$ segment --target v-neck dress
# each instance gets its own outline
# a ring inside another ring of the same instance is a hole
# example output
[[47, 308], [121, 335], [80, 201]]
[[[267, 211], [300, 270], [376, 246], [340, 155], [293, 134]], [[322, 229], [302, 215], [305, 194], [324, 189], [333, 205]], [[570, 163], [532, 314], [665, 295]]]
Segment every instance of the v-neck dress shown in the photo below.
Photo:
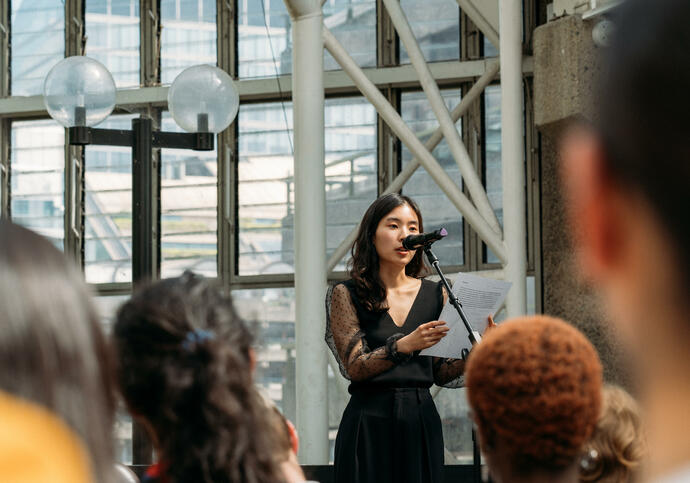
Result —
[[[351, 398], [344, 412], [338, 431], [335, 447], [335, 483], [430, 483], [442, 481], [444, 447], [440, 417], [429, 391], [434, 379], [431, 357], [416, 354], [407, 361], [393, 365], [390, 369], [365, 379], [353, 380], [349, 387]], [[438, 319], [443, 305], [442, 291], [437, 283], [422, 279], [419, 291], [402, 326], [397, 326], [387, 311], [369, 311], [358, 301], [352, 280], [343, 282], [349, 293], [351, 301], [350, 310], [354, 308], [359, 326], [359, 335], [368, 352], [385, 346], [387, 339], [396, 334], [410, 334], [421, 324]], [[341, 310], [345, 308], [333, 306], [330, 311]]]

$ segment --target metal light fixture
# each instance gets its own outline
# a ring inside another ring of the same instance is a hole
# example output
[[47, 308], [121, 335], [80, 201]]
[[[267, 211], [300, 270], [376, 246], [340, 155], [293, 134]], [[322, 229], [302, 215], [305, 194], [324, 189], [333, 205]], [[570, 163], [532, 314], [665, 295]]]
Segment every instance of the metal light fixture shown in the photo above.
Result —
[[44, 102], [50, 116], [65, 127], [86, 126], [94, 126], [101, 122], [108, 117], [114, 108], [116, 99], [116, 90], [115, 83], [111, 74], [101, 63], [91, 58], [80, 56], [72, 56], [64, 59], [55, 65], [49, 72], [45, 79], [43, 88]]
[[214, 134], [223, 131], [235, 118], [239, 105], [239, 96], [230, 76], [215, 66], [201, 65], [188, 68], [178, 75], [169, 89], [168, 101], [171, 114], [176, 122], [187, 133], [154, 131], [151, 119], [144, 117], [132, 119], [132, 130], [106, 129], [92, 127], [106, 119], [114, 109], [116, 102], [116, 90], [112, 75], [104, 66], [95, 60], [84, 56], [74, 56], [63, 59], [52, 68], [44, 82], [44, 103], [50, 116], [68, 129], [68, 144], [73, 145], [127, 146], [132, 148], [132, 175], [133, 179], [132, 196], [133, 217], [132, 232], [132, 277], [134, 283], [153, 276], [160, 249], [153, 228], [158, 215], [155, 194], [151, 188], [157, 184], [158, 173], [152, 162], [152, 148], [187, 149], [209, 151], [214, 149]]
[[227, 127], [237, 114], [239, 105], [239, 97], [231, 77], [226, 73], [216, 67], [205, 65], [196, 65], [188, 68], [181, 72], [174, 80], [168, 92], [168, 108], [175, 122], [184, 130], [190, 132], [209, 132], [218, 133]]

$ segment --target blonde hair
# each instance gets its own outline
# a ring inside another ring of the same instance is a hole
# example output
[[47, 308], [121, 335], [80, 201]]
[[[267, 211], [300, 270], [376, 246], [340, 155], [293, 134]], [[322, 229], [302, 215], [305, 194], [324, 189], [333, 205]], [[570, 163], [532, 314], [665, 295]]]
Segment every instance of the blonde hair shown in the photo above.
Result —
[[635, 399], [623, 389], [614, 385], [605, 385], [602, 392], [603, 398], [602, 410], [594, 434], [586, 447], [584, 459], [580, 469], [580, 482], [587, 482], [593, 481], [611, 483], [623, 483], [632, 482], [641, 463], [646, 454], [646, 444], [641, 419], [639, 406]]

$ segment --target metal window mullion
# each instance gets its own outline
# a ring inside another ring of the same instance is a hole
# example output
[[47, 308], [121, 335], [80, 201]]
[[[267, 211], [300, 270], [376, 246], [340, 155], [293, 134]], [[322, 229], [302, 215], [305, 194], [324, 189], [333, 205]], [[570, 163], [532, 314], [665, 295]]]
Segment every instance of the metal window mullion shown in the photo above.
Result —
[[[64, 252], [82, 268], [84, 264], [84, 166], [85, 148], [80, 146], [69, 146], [67, 130], [65, 129], [64, 173]], [[85, 0], [66, 0], [64, 9], [65, 15], [64, 23], [65, 27], [65, 57], [84, 55], [85, 42]]]
[[[155, 278], [160, 278], [162, 259], [162, 227], [161, 229], [162, 197], [161, 195], [162, 189], [161, 183], [162, 179], [161, 173], [162, 167], [162, 148], [153, 148], [152, 156], [154, 179], [150, 188], [152, 191], [152, 196], [155, 201], [152, 208], [154, 210], [152, 214], [153, 226], [151, 227], [153, 231], [153, 239], [155, 243], [154, 270]], [[148, 113], [153, 121], [154, 130], [162, 130], [162, 108], [150, 107]]]
[[85, 39], [84, 35], [85, 29], [84, 23], [85, 15], [85, 0], [65, 0], [64, 4], [65, 6], [64, 10], [65, 14], [64, 24], [65, 32], [65, 57], [67, 57], [84, 54]]
[[11, 6], [11, 0], [0, 2], [0, 98], [5, 97], [10, 95], [10, 78], [11, 54], [10, 50], [11, 28], [10, 16]]
[[64, 252], [76, 262], [79, 267], [84, 267], [84, 196], [85, 170], [84, 172], [85, 151], [84, 147], [67, 145], [68, 139], [67, 131], [65, 128], [65, 143], [64, 156], [65, 160], [64, 181]]
[[218, 253], [217, 257], [218, 267], [218, 276], [225, 286], [235, 282], [239, 274], [239, 255], [238, 201], [239, 180], [238, 175], [238, 124], [237, 119], [231, 126], [217, 136], [218, 142], [218, 230]]
[[145, 87], [152, 86], [160, 85], [160, 36], [161, 32], [160, 15], [160, 0], [140, 0], [140, 84]]
[[[482, 96], [480, 96], [462, 118], [463, 141], [467, 147], [476, 170], [482, 180], [482, 172], [483, 160], [481, 147], [483, 138], [481, 117], [482, 113], [481, 102]], [[473, 60], [481, 57], [481, 50], [479, 30], [465, 13], [459, 8], [461, 38], [460, 43], [461, 61]], [[465, 256], [464, 265], [467, 271], [476, 271], [480, 269], [480, 265], [482, 249], [482, 241], [473, 229], [463, 219]], [[465, 96], [474, 82], [462, 86], [462, 95]], [[463, 184], [463, 191], [469, 196], [468, 188]]]
[[541, 218], [540, 209], [541, 205], [540, 190], [540, 165], [539, 134], [534, 123], [533, 96], [533, 85], [532, 78], [527, 77], [525, 81], [525, 134], [527, 173], [527, 198], [528, 202], [527, 213], [528, 258], [527, 273], [535, 276], [535, 313], [542, 313], [542, 291], [540, 290], [542, 277], [541, 240]]
[[381, 0], [376, 0], [376, 25], [377, 47], [376, 58], [378, 67], [384, 67], [399, 65], [399, 44], [398, 37], [391, 19]]
[[[238, 116], [233, 123], [224, 131], [217, 136], [218, 189], [217, 193], [218, 205], [217, 240], [217, 266], [218, 276], [224, 285], [231, 286], [238, 273], [238, 258], [239, 232], [237, 226], [237, 204], [238, 182], [237, 170], [238, 166]], [[234, 79], [237, 79], [238, 68], [237, 41], [237, 0], [217, 0], [217, 65]]]
[[217, 5], [216, 9], [217, 13], [216, 19], [217, 31], [217, 65], [229, 74], [233, 79], [237, 79], [238, 75], [237, 54], [237, 19], [236, 15], [237, 9], [237, 0], [217, 0]]
[[[474, 165], [481, 177], [482, 167], [483, 163], [482, 156], [481, 142], [482, 138], [481, 105], [481, 95], [472, 105], [465, 114], [462, 119], [463, 139], [473, 160]], [[468, 271], [476, 271], [480, 269], [478, 261], [481, 256], [482, 241], [477, 233], [463, 220], [464, 233], [465, 239], [465, 261], [464, 265]], [[462, 89], [462, 95], [465, 96], [472, 84], [464, 85]], [[469, 195], [468, 191], [463, 182], [463, 191]]]
[[482, 35], [480, 31], [468, 16], [459, 7], [460, 25], [460, 61], [475, 60], [481, 58], [481, 53]]
[[[477, 109], [479, 120], [478, 125], [480, 126], [479, 137], [481, 146], [477, 163], [477, 168], [482, 178], [484, 185], [486, 186], [486, 144], [485, 105], [486, 96], [482, 95], [480, 102]], [[478, 235], [475, 234], [477, 250], [474, 255], [476, 266], [476, 270], [497, 270], [502, 268], [501, 262], [491, 263], [484, 260], [488, 255], [489, 248], [481, 239]], [[494, 83], [489, 86], [496, 86], [500, 84]]]
[[[401, 151], [401, 143], [379, 114], [377, 114], [377, 196], [381, 195], [399, 173], [402, 168]], [[401, 107], [401, 94], [399, 89], [389, 87], [382, 92], [394, 108], [399, 112]]]
[[[11, 52], [10, 48], [11, 32], [11, 24], [10, 20], [11, 6], [11, 0], [0, 2], [0, 99], [10, 95], [11, 61]], [[0, 217], [10, 218], [10, 206], [9, 202], [10, 188], [10, 167], [11, 121], [9, 118], [0, 118]]]
[[10, 167], [11, 139], [11, 120], [4, 118], [0, 118], [0, 217], [10, 218], [10, 178], [11, 174]]

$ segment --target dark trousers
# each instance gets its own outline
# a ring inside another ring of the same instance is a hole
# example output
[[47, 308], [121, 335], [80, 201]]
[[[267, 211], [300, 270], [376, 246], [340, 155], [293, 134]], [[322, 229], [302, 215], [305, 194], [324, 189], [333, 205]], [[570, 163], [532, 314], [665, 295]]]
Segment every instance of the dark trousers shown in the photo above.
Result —
[[442, 483], [444, 448], [440, 418], [428, 388], [391, 388], [387, 389], [363, 390], [354, 392], [344, 412], [339, 428], [335, 446], [335, 483]]

